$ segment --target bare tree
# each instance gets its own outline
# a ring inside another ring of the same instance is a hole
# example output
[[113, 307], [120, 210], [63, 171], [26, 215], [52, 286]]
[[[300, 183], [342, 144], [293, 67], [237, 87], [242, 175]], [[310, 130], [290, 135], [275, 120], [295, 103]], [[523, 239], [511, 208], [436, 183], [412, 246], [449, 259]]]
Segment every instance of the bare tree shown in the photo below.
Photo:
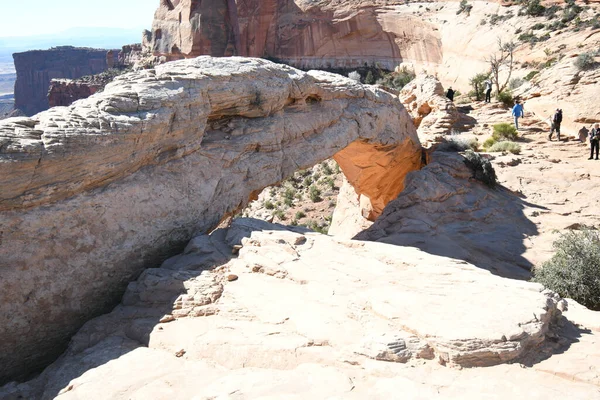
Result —
[[[488, 57], [486, 60], [490, 65], [492, 80], [496, 88], [498, 94], [504, 91], [510, 80], [513, 68], [514, 54], [517, 44], [511, 41], [505, 43], [504, 44], [500, 38], [497, 38], [499, 53], [495, 53]], [[505, 81], [501, 86], [499, 77], [501, 69], [502, 70], [506, 68], [509, 70]]]

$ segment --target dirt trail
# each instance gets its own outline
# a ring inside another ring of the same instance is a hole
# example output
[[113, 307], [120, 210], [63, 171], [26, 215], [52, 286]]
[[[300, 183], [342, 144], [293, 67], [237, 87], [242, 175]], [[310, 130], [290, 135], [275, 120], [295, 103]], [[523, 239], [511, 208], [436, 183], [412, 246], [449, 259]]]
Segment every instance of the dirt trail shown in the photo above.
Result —
[[[520, 195], [527, 205], [525, 214], [537, 225], [539, 235], [525, 239], [526, 252], [522, 255], [536, 265], [550, 257], [552, 253], [551, 245], [560, 232], [566, 229], [580, 229], [583, 225], [600, 226], [600, 160], [589, 160], [589, 142], [583, 143], [579, 141], [575, 132], [563, 131], [560, 142], [554, 137], [552, 141], [548, 140], [549, 128], [548, 124], [526, 110], [525, 117], [520, 120], [519, 141], [522, 150], [520, 155], [491, 153], [494, 157], [492, 161], [501, 185]], [[469, 115], [476, 118], [478, 123], [472, 131], [481, 143], [491, 134], [493, 124], [504, 122], [512, 123], [510, 112], [501, 108], [497, 104], [473, 103]]]

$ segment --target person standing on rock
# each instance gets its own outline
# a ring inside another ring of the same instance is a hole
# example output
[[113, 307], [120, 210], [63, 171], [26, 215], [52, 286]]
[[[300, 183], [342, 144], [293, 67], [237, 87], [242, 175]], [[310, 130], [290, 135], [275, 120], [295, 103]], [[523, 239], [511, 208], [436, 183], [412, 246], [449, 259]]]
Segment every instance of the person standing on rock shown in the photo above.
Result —
[[557, 133], [557, 140], [560, 141], [560, 127], [562, 120], [562, 110], [558, 108], [552, 118], [551, 131], [549, 135], [549, 140], [552, 140], [552, 137], [555, 130]]
[[595, 151], [595, 159], [598, 160], [598, 156], [600, 145], [600, 127], [598, 123], [596, 123], [590, 133], [590, 137], [591, 151], [590, 156], [588, 159], [590, 160], [594, 158], [594, 149]]
[[446, 96], [450, 101], [453, 101], [453, 99], [455, 92], [452, 88], [453, 87], [449, 87], [447, 91]]
[[486, 103], [490, 103], [491, 101], [492, 83], [489, 79], [485, 81], [485, 101]]
[[514, 118], [515, 127], [518, 131], [519, 128], [518, 123], [518, 118], [525, 116], [524, 115], [524, 110], [523, 106], [520, 102], [520, 100], [515, 100], [515, 104], [513, 108], [512, 109], [512, 114]]

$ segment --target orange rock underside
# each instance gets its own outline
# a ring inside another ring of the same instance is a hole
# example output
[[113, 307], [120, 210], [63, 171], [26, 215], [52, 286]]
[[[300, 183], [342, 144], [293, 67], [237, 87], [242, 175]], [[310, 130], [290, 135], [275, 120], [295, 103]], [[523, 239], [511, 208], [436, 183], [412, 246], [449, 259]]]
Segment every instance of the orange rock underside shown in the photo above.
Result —
[[334, 156], [335, 161], [339, 164], [350, 184], [354, 187], [356, 192], [366, 196], [371, 200], [372, 213], [368, 218], [372, 220], [380, 215], [386, 205], [403, 191], [405, 177], [410, 172], [422, 168], [421, 152], [414, 150], [420, 146], [407, 139], [405, 142], [398, 146], [380, 146], [358, 141], [351, 144]]

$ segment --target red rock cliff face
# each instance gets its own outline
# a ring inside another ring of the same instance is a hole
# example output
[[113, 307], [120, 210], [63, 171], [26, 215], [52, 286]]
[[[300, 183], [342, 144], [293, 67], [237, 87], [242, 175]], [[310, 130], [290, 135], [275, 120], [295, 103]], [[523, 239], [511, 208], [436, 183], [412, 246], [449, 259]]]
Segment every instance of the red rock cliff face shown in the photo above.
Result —
[[[442, 57], [441, 42], [437, 29], [417, 16], [401, 12], [402, 3], [398, 1], [364, 0], [337, 1], [279, 0], [204, 0], [200, 7], [195, 1], [183, 0], [176, 4], [165, 1], [156, 13], [153, 28], [152, 49], [155, 55], [183, 58], [207, 54], [218, 56], [237, 54], [245, 56], [272, 58], [300, 68], [354, 68], [369, 65], [377, 65], [390, 70], [404, 61], [416, 61], [420, 63], [439, 63]], [[189, 21], [202, 21], [195, 29], [190, 29]]]
[[235, 0], [163, 0], [155, 14], [150, 45], [155, 55], [166, 55], [170, 59], [195, 57], [199, 55], [224, 56], [237, 54], [236, 45], [237, 23], [236, 19]]
[[17, 78], [15, 84], [15, 108], [22, 110], [27, 115], [31, 115], [49, 108], [47, 96], [51, 79], [66, 78], [73, 79], [88, 75], [97, 74], [106, 70], [107, 66], [106, 56], [107, 50], [83, 48], [76, 48], [69, 46], [65, 46], [44, 50], [37, 50], [13, 54]]
[[77, 100], [86, 98], [97, 92], [102, 86], [93, 83], [85, 82], [79, 82], [75, 80], [59, 79], [53, 79], [50, 85], [48, 95], [49, 107], [62, 106], [68, 106]]

